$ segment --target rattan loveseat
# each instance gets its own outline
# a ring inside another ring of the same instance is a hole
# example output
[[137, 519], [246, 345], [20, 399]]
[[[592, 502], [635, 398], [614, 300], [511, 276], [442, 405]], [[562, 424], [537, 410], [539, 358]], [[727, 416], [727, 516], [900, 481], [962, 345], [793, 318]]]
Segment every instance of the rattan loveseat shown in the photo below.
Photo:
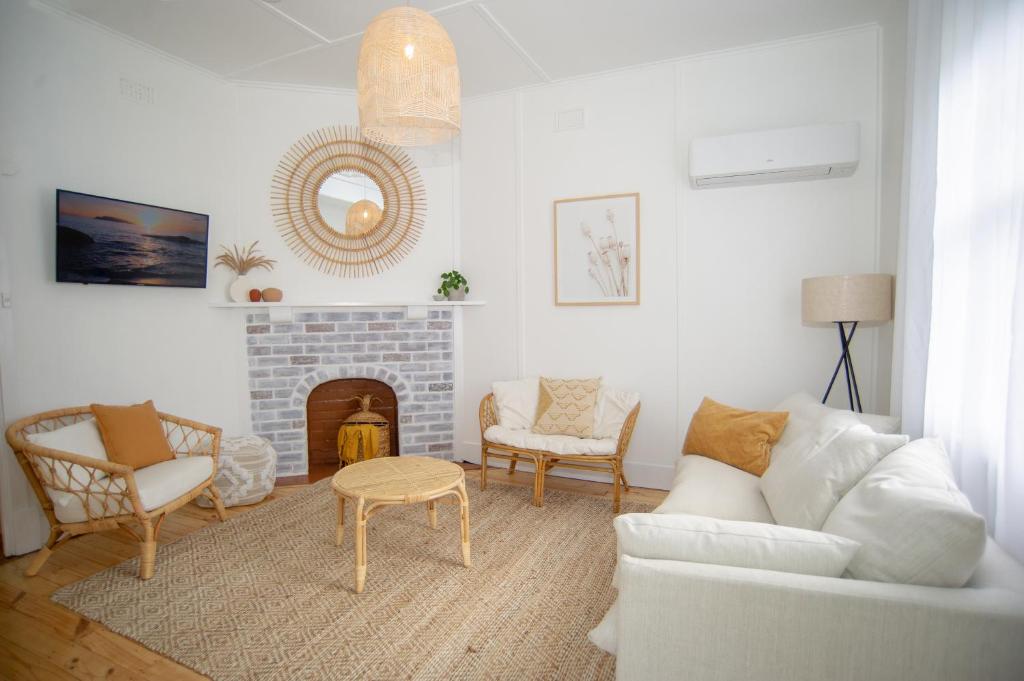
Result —
[[[139, 578], [148, 579], [153, 575], [159, 531], [166, 515], [204, 494], [211, 499], [221, 520], [227, 519], [220, 495], [214, 483], [222, 429], [159, 412], [165, 435], [176, 459], [136, 470], [129, 466], [33, 444], [27, 436], [31, 434], [54, 431], [92, 418], [91, 407], [83, 406], [45, 412], [16, 421], [6, 430], [6, 437], [35, 493], [51, 526], [49, 537], [26, 570], [27, 577], [36, 575], [57, 546], [76, 536], [121, 527], [141, 543]], [[161, 493], [147, 494], [148, 485], [155, 487], [162, 485]], [[139, 533], [129, 526], [139, 524]], [[173, 498], [167, 499], [168, 491], [174, 492]], [[164, 477], [153, 481], [155, 474]]]
[[489, 440], [486, 435], [488, 428], [500, 424], [493, 392], [489, 393], [481, 401], [479, 408], [479, 420], [481, 436], [481, 457], [480, 490], [486, 489], [489, 457], [508, 460], [508, 474], [513, 474], [520, 458], [528, 461], [535, 466], [533, 497], [533, 506], [543, 507], [545, 476], [556, 467], [611, 473], [613, 480], [613, 513], [620, 513], [621, 487], [628, 492], [629, 488], [623, 468], [623, 459], [628, 449], [640, 408], [639, 402], [630, 410], [618, 434], [614, 450], [606, 454], [579, 454], [563, 453], [510, 445]]

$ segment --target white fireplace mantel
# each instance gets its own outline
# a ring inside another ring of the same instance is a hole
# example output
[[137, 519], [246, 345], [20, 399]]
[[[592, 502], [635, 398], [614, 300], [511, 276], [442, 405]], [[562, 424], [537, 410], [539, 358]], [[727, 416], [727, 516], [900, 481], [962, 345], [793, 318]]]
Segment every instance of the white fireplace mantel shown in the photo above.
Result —
[[406, 308], [407, 319], [426, 319], [428, 308], [437, 307], [468, 307], [483, 306], [486, 301], [477, 300], [461, 301], [417, 301], [382, 301], [352, 302], [348, 301], [324, 302], [309, 301], [305, 302], [246, 302], [240, 303], [223, 301], [210, 303], [210, 307], [218, 308], [261, 310], [266, 309], [274, 322], [290, 322], [293, 317], [293, 309], [326, 308]]

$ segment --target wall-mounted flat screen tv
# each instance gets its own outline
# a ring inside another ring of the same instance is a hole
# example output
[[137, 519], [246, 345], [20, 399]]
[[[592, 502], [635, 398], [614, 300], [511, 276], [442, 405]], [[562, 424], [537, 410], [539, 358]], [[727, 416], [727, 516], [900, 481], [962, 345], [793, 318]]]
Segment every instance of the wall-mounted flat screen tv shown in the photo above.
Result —
[[209, 215], [201, 214], [58, 189], [56, 201], [56, 278], [58, 282], [206, 288]]

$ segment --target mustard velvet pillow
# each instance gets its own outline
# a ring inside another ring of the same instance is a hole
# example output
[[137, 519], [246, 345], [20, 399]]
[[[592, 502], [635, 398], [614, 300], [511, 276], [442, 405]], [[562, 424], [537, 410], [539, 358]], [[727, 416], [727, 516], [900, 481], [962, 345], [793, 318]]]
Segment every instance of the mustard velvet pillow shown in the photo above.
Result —
[[770, 463], [771, 446], [779, 439], [788, 419], [788, 412], [762, 412], [742, 410], [727, 406], [705, 397], [692, 418], [683, 447], [683, 454], [696, 454], [720, 461], [758, 476], [762, 475]]
[[134, 469], [138, 469], [175, 458], [165, 435], [162, 423], [151, 400], [144, 403], [130, 406], [113, 406], [92, 404], [91, 409], [94, 414], [110, 461], [130, 466]]
[[539, 381], [539, 395], [536, 419], [532, 430], [536, 433], [550, 435], [566, 435], [589, 439], [593, 434], [596, 405], [601, 379], [552, 379], [541, 377]]

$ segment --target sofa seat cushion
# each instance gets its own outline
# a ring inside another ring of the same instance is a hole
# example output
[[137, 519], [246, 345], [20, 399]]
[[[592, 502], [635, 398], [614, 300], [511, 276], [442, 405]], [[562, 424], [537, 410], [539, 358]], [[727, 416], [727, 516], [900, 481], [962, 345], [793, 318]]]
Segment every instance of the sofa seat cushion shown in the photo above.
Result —
[[615, 454], [617, 446], [617, 439], [611, 438], [598, 439], [584, 438], [562, 435], [544, 435], [523, 429], [512, 429], [499, 425], [488, 427], [484, 434], [485, 439], [490, 442], [517, 448], [550, 452], [554, 454], [573, 455], [591, 455], [610, 456]]
[[672, 488], [667, 497], [653, 512], [664, 514], [687, 514], [711, 517], [720, 519], [769, 523], [774, 524], [774, 519], [761, 493], [759, 477], [719, 461], [698, 455], [684, 455], [678, 460]]
[[1024, 594], [1024, 566], [1013, 558], [997, 543], [992, 538], [988, 538], [980, 561], [971, 577], [964, 586], [968, 588], [987, 589], [1003, 589]]
[[[136, 483], [144, 510], [152, 511], [180, 497], [198, 486], [213, 474], [213, 458], [208, 456], [193, 456], [170, 460], [139, 469], [134, 472]], [[123, 493], [126, 489], [124, 479], [115, 477], [91, 484], [88, 489], [95, 494], [89, 496], [90, 507], [96, 517], [103, 517], [131, 513], [130, 503], [126, 500], [123, 508], [117, 500], [98, 493], [109, 490]], [[63, 523], [86, 522], [88, 518], [80, 496], [70, 492], [61, 492], [48, 489], [48, 493], [54, 505], [54, 510], [58, 520]]]

